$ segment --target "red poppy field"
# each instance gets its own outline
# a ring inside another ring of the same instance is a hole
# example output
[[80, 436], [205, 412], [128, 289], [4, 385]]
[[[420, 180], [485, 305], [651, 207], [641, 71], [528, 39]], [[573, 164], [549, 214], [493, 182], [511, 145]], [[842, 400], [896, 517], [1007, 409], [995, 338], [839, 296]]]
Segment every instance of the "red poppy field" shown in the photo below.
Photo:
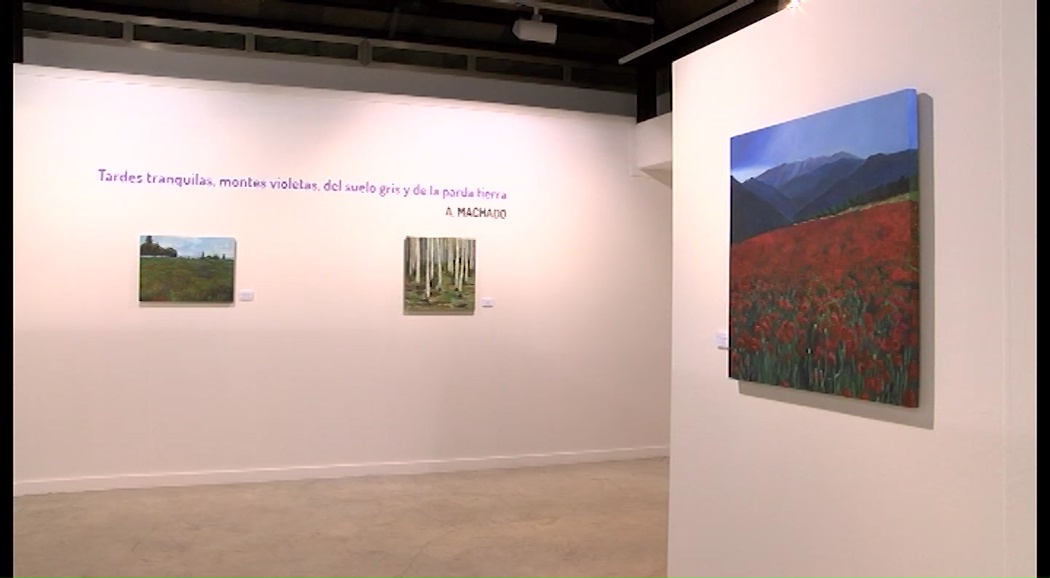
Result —
[[730, 377], [740, 380], [840, 395], [889, 404], [917, 408], [919, 385], [919, 341], [918, 204], [913, 200], [898, 200], [774, 230], [730, 246]]

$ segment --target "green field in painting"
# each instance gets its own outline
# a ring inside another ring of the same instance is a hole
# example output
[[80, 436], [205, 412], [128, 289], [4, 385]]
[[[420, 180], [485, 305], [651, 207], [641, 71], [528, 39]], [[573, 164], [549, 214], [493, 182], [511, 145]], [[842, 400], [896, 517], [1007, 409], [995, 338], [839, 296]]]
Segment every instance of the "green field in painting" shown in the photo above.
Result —
[[406, 280], [404, 288], [404, 303], [406, 311], [411, 312], [424, 313], [428, 312], [437, 313], [473, 313], [475, 300], [475, 289], [472, 281], [464, 283], [461, 291], [452, 283], [447, 282], [439, 286], [432, 286], [430, 297], [427, 297], [425, 284], [417, 284], [410, 280]]
[[140, 277], [139, 302], [203, 302], [232, 303], [234, 299], [234, 267], [235, 261], [231, 259], [204, 258], [140, 257]]

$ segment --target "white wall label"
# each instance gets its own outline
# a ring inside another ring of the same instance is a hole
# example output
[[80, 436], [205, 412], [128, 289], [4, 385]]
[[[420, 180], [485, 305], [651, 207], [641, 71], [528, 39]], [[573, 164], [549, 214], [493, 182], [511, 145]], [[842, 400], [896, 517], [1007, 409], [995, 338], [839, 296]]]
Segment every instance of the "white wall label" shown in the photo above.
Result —
[[729, 349], [729, 338], [728, 331], [722, 330], [716, 332], [714, 337], [715, 345], [718, 349], [727, 350]]
[[490, 308], [494, 307], [495, 303], [494, 298], [489, 297], [487, 298], [481, 298], [480, 303], [481, 303], [481, 307], [486, 308]]
[[254, 290], [239, 290], [238, 293], [238, 297], [240, 301], [254, 301]]

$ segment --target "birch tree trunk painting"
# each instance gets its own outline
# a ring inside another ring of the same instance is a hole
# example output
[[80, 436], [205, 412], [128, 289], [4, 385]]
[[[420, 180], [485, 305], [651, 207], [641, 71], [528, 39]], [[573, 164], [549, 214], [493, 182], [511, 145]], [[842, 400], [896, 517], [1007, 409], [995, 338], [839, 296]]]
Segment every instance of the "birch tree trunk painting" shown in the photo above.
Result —
[[443, 237], [406, 237], [404, 247], [404, 313], [471, 314], [475, 308], [475, 257], [476, 243], [474, 239]]

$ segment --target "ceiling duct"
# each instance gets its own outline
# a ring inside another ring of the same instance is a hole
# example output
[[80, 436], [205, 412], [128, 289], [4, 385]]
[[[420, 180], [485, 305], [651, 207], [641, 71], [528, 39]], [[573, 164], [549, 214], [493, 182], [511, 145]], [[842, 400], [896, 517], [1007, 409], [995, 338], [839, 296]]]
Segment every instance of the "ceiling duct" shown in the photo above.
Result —
[[671, 43], [705, 26], [753, 3], [755, 0], [738, 0], [690, 24], [639, 49], [619, 59], [620, 64], [626, 64], [661, 47]]

